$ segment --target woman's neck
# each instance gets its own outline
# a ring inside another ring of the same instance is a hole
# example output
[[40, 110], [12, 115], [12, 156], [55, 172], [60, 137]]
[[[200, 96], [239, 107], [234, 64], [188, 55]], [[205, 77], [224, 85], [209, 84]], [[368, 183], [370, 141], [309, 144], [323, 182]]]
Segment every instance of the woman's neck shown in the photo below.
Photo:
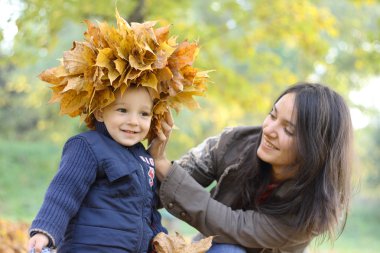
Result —
[[272, 167], [271, 176], [271, 181], [275, 183], [279, 183], [287, 180], [293, 177], [294, 177], [295, 173], [296, 170], [292, 167]]

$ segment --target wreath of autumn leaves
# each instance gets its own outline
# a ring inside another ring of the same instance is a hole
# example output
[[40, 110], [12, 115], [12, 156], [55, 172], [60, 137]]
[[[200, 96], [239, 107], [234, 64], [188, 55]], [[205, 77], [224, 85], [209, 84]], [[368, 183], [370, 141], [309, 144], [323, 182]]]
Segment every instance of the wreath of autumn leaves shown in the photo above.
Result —
[[59, 66], [45, 70], [39, 75], [40, 79], [51, 84], [53, 93], [49, 102], [60, 102], [60, 114], [66, 114], [72, 117], [80, 116], [89, 128], [93, 130], [95, 121], [93, 115], [94, 111], [105, 107], [114, 101], [116, 91], [124, 92], [131, 85], [140, 85], [147, 88], [154, 102], [152, 125], [150, 135], [161, 129], [160, 121], [171, 108], [178, 112], [183, 104], [191, 109], [200, 107], [192, 96], [204, 96], [207, 89], [208, 71], [199, 71], [192, 66], [199, 50], [198, 44], [185, 41], [177, 44], [176, 37], [169, 36], [169, 26], [154, 28], [157, 22], [153, 21], [129, 24], [119, 14], [116, 9], [117, 28], [111, 26], [106, 23], [100, 23], [96, 25], [86, 20], [87, 30], [84, 34], [85, 41], [81, 42], [74, 41], [72, 49], [64, 52], [63, 57]]

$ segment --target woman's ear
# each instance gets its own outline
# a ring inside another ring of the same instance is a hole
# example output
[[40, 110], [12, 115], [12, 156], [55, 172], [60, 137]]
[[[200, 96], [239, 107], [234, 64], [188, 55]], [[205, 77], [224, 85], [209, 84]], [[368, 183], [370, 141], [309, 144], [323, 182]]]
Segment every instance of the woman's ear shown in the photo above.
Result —
[[98, 122], [102, 122], [104, 121], [103, 116], [103, 111], [102, 109], [98, 109], [94, 112], [94, 116]]

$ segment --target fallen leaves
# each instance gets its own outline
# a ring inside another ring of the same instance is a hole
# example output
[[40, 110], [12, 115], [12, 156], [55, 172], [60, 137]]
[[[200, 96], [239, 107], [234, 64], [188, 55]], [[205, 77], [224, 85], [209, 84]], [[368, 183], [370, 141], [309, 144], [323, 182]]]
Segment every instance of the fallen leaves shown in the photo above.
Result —
[[157, 253], [203, 253], [207, 251], [211, 246], [213, 237], [211, 236], [196, 242], [187, 243], [185, 239], [178, 233], [175, 235], [169, 235], [162, 233], [157, 234], [153, 240], [153, 247]]
[[28, 240], [28, 230], [29, 224], [23, 223], [18, 223], [0, 219], [0, 253], [22, 253], [27, 252], [27, 248], [26, 248]]

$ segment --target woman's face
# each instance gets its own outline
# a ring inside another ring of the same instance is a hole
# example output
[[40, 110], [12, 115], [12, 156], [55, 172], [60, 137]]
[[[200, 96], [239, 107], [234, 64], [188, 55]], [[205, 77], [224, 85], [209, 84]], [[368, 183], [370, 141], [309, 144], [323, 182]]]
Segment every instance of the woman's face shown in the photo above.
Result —
[[294, 108], [295, 94], [292, 92], [281, 97], [275, 105], [270, 113], [265, 119], [263, 123], [263, 133], [260, 145], [257, 151], [257, 154], [260, 159], [272, 165], [274, 180], [279, 180], [279, 181], [287, 179], [294, 175], [294, 170], [289, 168], [294, 168], [297, 158], [295, 141], [296, 117]]

